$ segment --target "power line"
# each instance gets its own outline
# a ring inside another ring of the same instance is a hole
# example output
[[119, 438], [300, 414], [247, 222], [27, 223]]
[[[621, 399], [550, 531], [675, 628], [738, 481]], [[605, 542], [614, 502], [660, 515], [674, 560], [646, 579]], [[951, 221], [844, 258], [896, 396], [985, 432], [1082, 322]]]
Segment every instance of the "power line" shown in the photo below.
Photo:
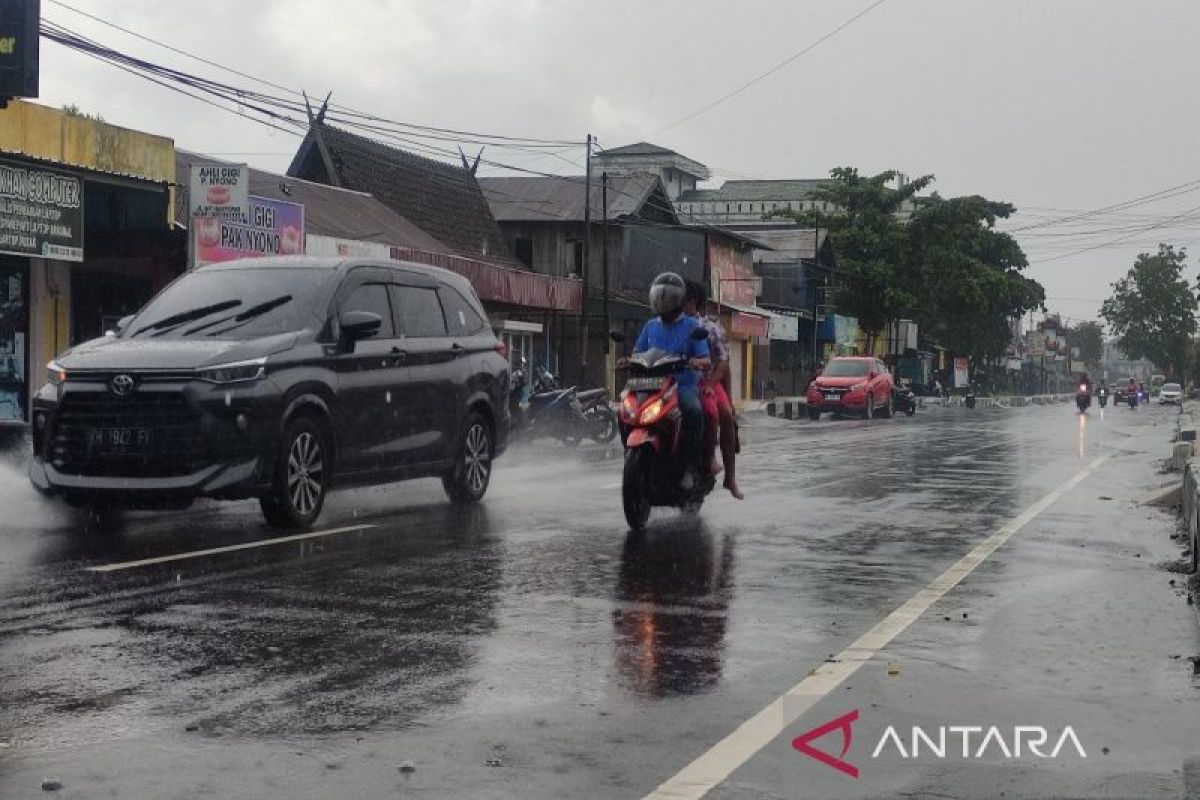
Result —
[[1098, 249], [1105, 248], [1125, 241], [1140, 233], [1148, 232], [1165, 226], [1166, 223], [1195, 213], [1200, 212], [1200, 206], [1195, 207], [1163, 222], [1106, 242], [1079, 249], [1075, 251], [1042, 259], [1038, 263], [1043, 264], [1075, 256]]
[[765, 79], [810, 52], [883, 4], [887, 0], [876, 0], [874, 2], [830, 31], [768, 70], [760, 74], [697, 110], [651, 133], [654, 136], [690, 120], [708, 111]]

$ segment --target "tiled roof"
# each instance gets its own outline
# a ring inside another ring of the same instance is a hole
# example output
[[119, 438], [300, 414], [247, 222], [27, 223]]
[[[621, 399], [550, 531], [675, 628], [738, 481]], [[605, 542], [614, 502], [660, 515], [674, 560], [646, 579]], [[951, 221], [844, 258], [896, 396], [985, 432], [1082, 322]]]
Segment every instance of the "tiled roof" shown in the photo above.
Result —
[[[250, 194], [277, 200], [302, 204], [305, 208], [305, 229], [309, 233], [356, 241], [367, 241], [440, 253], [452, 252], [447, 246], [370, 195], [250, 168]], [[176, 182], [181, 186], [188, 185], [191, 163], [230, 163], [204, 155], [176, 149]], [[183, 205], [180, 201], [176, 206], [176, 220], [186, 226], [187, 220]], [[182, 191], [178, 195], [182, 202]]]
[[[531, 222], [535, 221], [558, 222], [580, 222], [584, 221], [585, 180], [583, 176], [541, 177], [487, 177], [478, 179], [496, 220], [503, 222]], [[657, 176], [649, 174], [610, 177], [608, 189], [608, 219], [637, 215], [662, 185]], [[600, 179], [593, 178], [591, 194], [592, 220], [601, 221], [604, 217], [601, 209], [602, 191]], [[660, 191], [657, 198], [673, 216], [664, 192]]]
[[[496, 261], [516, 263], [510, 254], [504, 237], [473, 174], [461, 166], [426, 158], [319, 122], [318, 128], [310, 130], [288, 170], [288, 175], [331, 184], [338, 182], [345, 188], [369, 193], [390, 208], [457, 252]], [[336, 180], [328, 174], [315, 139], [315, 132], [319, 129], [337, 173]]]

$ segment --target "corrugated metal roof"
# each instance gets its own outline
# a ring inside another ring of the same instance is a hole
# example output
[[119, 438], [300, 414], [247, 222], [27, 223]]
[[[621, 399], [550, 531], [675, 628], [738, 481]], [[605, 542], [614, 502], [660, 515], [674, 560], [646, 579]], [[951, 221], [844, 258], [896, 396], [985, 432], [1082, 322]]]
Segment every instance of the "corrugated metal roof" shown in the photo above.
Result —
[[55, 159], [27, 154], [19, 150], [11, 150], [0, 148], [0, 157], [18, 158], [65, 171], [71, 171], [87, 175], [102, 176], [152, 183], [160, 187], [168, 186], [168, 181], [138, 174], [107, 170], [73, 164]]
[[[450, 248], [367, 193], [338, 188], [250, 168], [250, 193], [257, 196], [305, 205], [305, 229], [310, 233], [350, 240], [375, 242], [400, 247], [410, 247], [437, 253], [451, 252]], [[189, 183], [190, 163], [232, 163], [200, 154], [176, 149], [176, 180], [182, 187]], [[176, 207], [176, 220], [186, 227], [187, 220], [181, 191]]]
[[[523, 177], [487, 177], [479, 179], [479, 183], [496, 219], [502, 222], [580, 222], [584, 221], [585, 178], [581, 176]], [[661, 184], [657, 176], [650, 174], [636, 174], [625, 176], [610, 176], [608, 190], [608, 219], [616, 219], [637, 214]], [[603, 220], [601, 208], [602, 190], [600, 181], [593, 177], [591, 199], [593, 220]]]
[[735, 180], [727, 181], [718, 189], [693, 190], [681, 193], [678, 202], [770, 201], [808, 200], [814, 191], [822, 185], [829, 183], [829, 179], [785, 179], [781, 180]]
[[[794, 229], [754, 230], [753, 237], [770, 247], [770, 250], [756, 249], [754, 253], [755, 263], [788, 264], [797, 263], [802, 260], [813, 260], [816, 256], [817, 231], [810, 229]], [[820, 230], [819, 241], [822, 246], [827, 238], [827, 231]]]
[[600, 151], [597, 155], [665, 155], [670, 154], [679, 155], [677, 152], [645, 141], [617, 147]]

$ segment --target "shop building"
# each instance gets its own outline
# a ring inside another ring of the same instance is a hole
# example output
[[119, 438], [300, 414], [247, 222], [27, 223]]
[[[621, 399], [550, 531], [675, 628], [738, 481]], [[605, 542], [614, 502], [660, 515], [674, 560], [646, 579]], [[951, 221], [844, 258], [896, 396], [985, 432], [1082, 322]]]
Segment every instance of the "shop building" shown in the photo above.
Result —
[[122, 317], [135, 311], [185, 268], [186, 241], [171, 225], [174, 148], [171, 139], [119, 127], [85, 116], [17, 100], [0, 110], [0, 425], [26, 424], [31, 395], [44, 383], [44, 365], [69, 346], [101, 335]]

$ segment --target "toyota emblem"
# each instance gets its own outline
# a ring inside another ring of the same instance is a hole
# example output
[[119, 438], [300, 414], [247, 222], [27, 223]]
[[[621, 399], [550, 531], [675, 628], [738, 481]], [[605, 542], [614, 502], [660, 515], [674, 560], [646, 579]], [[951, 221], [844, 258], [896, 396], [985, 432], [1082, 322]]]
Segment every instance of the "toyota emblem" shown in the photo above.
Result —
[[119, 396], [124, 396], [128, 395], [133, 391], [135, 384], [134, 378], [127, 374], [118, 374], [111, 379], [109, 383], [112, 393]]

